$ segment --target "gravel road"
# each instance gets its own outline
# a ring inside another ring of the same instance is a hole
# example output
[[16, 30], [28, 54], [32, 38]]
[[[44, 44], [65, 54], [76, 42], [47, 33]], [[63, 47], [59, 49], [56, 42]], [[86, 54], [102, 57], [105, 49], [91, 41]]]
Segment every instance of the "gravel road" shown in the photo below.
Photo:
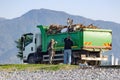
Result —
[[0, 71], [0, 80], [120, 80], [120, 69], [116, 69], [108, 68], [110, 69], [101, 68], [97, 68], [85, 69], [81, 69], [77, 68], [79, 69], [70, 70], [66, 70], [52, 71], [39, 70], [37, 71], [10, 71], [12, 72], [4, 71]]

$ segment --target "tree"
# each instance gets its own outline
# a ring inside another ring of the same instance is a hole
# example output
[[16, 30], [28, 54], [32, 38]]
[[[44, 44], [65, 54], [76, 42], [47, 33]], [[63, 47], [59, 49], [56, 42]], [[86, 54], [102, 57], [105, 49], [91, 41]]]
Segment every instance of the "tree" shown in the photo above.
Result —
[[16, 55], [19, 59], [20, 57], [20, 60], [23, 60], [23, 49], [24, 51], [23, 42], [25, 47], [26, 46], [30, 43], [31, 43], [33, 39], [32, 36], [34, 34], [28, 34], [26, 35], [25, 35], [16, 41], [14, 42], [18, 45], [16, 46], [18, 49], [18, 54]]
[[22, 43], [21, 39], [19, 39], [16, 41], [14, 42], [18, 45], [16, 46], [18, 49], [18, 54], [16, 56], [21, 59], [20, 60], [24, 59], [23, 58], [23, 50]]

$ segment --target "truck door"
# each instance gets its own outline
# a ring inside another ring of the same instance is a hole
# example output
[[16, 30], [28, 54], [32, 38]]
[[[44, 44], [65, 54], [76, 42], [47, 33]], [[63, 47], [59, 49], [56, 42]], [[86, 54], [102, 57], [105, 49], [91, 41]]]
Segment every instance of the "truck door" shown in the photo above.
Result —
[[27, 58], [30, 53], [34, 53], [35, 52], [35, 48], [34, 35], [31, 33], [27, 33], [29, 34], [25, 34], [24, 37], [24, 45], [23, 58], [27, 60]]

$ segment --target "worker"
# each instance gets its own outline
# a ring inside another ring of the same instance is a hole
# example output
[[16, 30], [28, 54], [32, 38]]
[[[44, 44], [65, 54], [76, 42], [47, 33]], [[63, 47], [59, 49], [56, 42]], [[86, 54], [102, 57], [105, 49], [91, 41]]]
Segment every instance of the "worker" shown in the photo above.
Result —
[[57, 42], [53, 39], [52, 38], [48, 45], [48, 49], [49, 59], [49, 63], [52, 64], [52, 60], [55, 54], [55, 50], [54, 47]]
[[71, 64], [71, 60], [72, 50], [71, 49], [73, 45], [73, 41], [71, 39], [69, 35], [68, 37], [64, 39], [64, 64]]
[[67, 21], [67, 25], [70, 26], [73, 24], [73, 19], [68, 18]]
[[72, 31], [72, 29], [73, 19], [68, 18], [67, 21], [68, 28], [68, 32]]

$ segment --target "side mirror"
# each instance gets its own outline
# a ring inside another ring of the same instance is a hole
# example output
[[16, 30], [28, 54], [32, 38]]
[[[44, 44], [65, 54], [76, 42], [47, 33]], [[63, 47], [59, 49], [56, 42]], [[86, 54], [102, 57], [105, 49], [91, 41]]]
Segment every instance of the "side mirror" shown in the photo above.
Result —
[[23, 51], [25, 50], [24, 47], [24, 37], [22, 35], [21, 40], [21, 47]]
[[22, 44], [24, 41], [24, 37], [22, 35], [21, 40]]

